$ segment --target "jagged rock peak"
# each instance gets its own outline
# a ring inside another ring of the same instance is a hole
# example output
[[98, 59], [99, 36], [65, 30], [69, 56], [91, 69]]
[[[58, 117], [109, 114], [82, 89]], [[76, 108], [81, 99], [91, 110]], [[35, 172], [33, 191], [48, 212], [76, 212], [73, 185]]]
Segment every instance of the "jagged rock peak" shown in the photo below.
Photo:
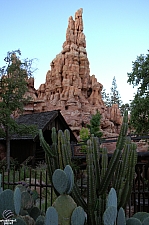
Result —
[[83, 10], [81, 7], [80, 9], [76, 11], [75, 15], [75, 19], [74, 21], [72, 16], [69, 17], [68, 23], [68, 27], [66, 33], [66, 40], [63, 45], [63, 50], [65, 53], [65, 50], [69, 49], [69, 48], [73, 50], [73, 49], [75, 50], [79, 48], [80, 50], [85, 51], [86, 45], [85, 34], [84, 36], [83, 29], [83, 21], [82, 16]]
[[109, 137], [109, 133], [114, 136], [118, 131], [119, 127], [121, 123], [121, 118], [119, 109], [115, 106], [109, 109], [105, 105], [102, 99], [101, 93], [103, 85], [97, 81], [95, 75], [90, 76], [89, 61], [87, 57], [85, 36], [83, 32], [83, 21], [82, 17], [83, 9], [79, 9], [75, 14], [75, 19], [70, 15], [68, 22], [68, 27], [66, 31], [66, 39], [62, 46], [62, 50], [52, 61], [50, 65], [51, 69], [47, 71], [45, 83], [40, 85], [39, 89], [34, 93], [33, 86], [29, 83], [30, 89], [28, 95], [32, 95], [34, 100], [34, 104], [26, 107], [26, 112], [36, 112], [56, 110], [59, 109], [64, 117], [66, 121], [73, 131], [78, 136], [83, 123], [85, 124], [89, 123], [92, 114], [95, 114], [97, 110], [102, 114], [101, 128], [106, 132]]

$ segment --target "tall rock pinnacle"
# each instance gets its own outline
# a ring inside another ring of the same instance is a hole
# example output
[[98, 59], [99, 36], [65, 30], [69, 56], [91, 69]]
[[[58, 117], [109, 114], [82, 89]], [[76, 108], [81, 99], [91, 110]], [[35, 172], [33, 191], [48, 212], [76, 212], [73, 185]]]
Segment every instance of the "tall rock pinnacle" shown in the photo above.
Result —
[[102, 84], [98, 82], [94, 75], [90, 76], [89, 62], [87, 57], [85, 36], [83, 32], [83, 21], [82, 16], [83, 10], [81, 7], [75, 14], [75, 19], [70, 15], [68, 22], [68, 27], [66, 33], [66, 39], [62, 46], [62, 50], [50, 64], [51, 68], [46, 75], [46, 80], [45, 84], [41, 84], [37, 92], [37, 97], [35, 100], [36, 104], [34, 104], [34, 112], [55, 110], [59, 109], [67, 122], [77, 136], [81, 127], [82, 122], [89, 123], [92, 114], [95, 114], [98, 109], [102, 115], [102, 123], [104, 127], [108, 132], [113, 133], [115, 132], [115, 124], [120, 125], [121, 123], [121, 119], [120, 114], [116, 106], [115, 107], [114, 112], [116, 116], [117, 121], [113, 123], [110, 119], [110, 110], [106, 108], [102, 99], [101, 93], [102, 89]]

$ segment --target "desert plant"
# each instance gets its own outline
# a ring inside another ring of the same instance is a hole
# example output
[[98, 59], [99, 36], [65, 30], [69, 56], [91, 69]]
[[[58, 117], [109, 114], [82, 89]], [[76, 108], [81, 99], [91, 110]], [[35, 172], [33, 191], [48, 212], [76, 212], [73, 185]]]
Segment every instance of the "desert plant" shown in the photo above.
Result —
[[[37, 196], [37, 195], [34, 191], [30, 191], [27, 184], [23, 183], [16, 186], [14, 192], [12, 190], [8, 189], [1, 191], [0, 196], [0, 218], [3, 219], [8, 219], [15, 220], [16, 224], [29, 225], [35, 224], [36, 219], [41, 215], [41, 211], [35, 205], [34, 207], [34, 202]], [[37, 224], [41, 224], [43, 223], [39, 223]]]
[[[128, 114], [129, 113], [125, 112], [121, 129], [116, 145], [116, 149], [113, 154], [108, 165], [108, 156], [106, 148], [100, 149], [99, 140], [97, 137], [91, 137], [87, 142], [87, 152], [86, 156], [87, 166], [87, 203], [81, 195], [79, 188], [75, 182], [72, 192], [72, 195], [76, 203], [82, 207], [87, 214], [88, 224], [93, 225], [102, 224], [102, 216], [105, 210], [106, 204], [106, 198], [110, 184], [115, 188], [118, 195], [118, 209], [121, 207], [125, 207], [129, 197], [131, 191], [132, 183], [135, 171], [136, 158], [136, 146], [128, 137], [127, 139], [128, 118]], [[60, 130], [57, 137], [56, 129], [52, 127], [52, 146], [49, 146], [44, 139], [41, 130], [39, 132], [40, 141], [41, 145], [45, 151], [46, 155], [47, 166], [49, 174], [49, 177], [52, 183], [52, 175], [56, 169], [62, 168], [63, 170], [66, 165], [72, 165], [71, 156], [70, 134], [68, 130], [65, 130], [64, 133]], [[101, 158], [101, 164], [98, 163]]]
[[77, 207], [77, 205], [69, 194], [70, 194], [73, 188], [74, 182], [74, 175], [72, 169], [69, 165], [67, 165], [64, 170], [59, 169], [55, 170], [52, 177], [53, 183], [54, 186], [58, 193], [60, 194], [53, 204], [53, 207], [49, 207], [47, 210], [45, 220], [46, 225], [73, 225], [83, 225], [85, 221], [85, 213], [82, 207]]
[[103, 221], [104, 225], [148, 225], [149, 223], [149, 213], [145, 212], [138, 212], [133, 215], [133, 217], [127, 219], [125, 216], [125, 212], [124, 212], [123, 208], [119, 208], [121, 209], [117, 210], [117, 194], [114, 188], [111, 188], [111, 189], [108, 195], [106, 205], [106, 209], [103, 215]]

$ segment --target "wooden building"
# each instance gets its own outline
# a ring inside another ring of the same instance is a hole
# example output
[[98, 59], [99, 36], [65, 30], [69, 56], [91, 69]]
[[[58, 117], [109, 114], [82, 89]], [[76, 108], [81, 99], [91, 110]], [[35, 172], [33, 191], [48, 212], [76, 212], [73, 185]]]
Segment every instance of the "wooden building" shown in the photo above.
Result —
[[[65, 131], [63, 130], [68, 129], [70, 132], [70, 138], [71, 142], [77, 142], [77, 140], [74, 135], [72, 131], [69, 127], [64, 118], [61, 114], [59, 110], [56, 110], [52, 111], [44, 112], [31, 114], [21, 115], [17, 120], [18, 124], [32, 125], [36, 125], [38, 129], [42, 129], [44, 138], [48, 143], [49, 145], [52, 144], [51, 135], [51, 131], [52, 127], [55, 127], [57, 131], [60, 130]], [[28, 157], [33, 158], [31, 162], [34, 166], [37, 162], [41, 161], [40, 162], [44, 160], [45, 159], [45, 155], [44, 151], [40, 145], [39, 136], [38, 134], [33, 137], [29, 134], [21, 136], [17, 135], [13, 135], [10, 146], [11, 148], [11, 157], [18, 160], [20, 164], [21, 163], [24, 162]], [[0, 142], [4, 143], [6, 141], [1, 139], [0, 138]]]

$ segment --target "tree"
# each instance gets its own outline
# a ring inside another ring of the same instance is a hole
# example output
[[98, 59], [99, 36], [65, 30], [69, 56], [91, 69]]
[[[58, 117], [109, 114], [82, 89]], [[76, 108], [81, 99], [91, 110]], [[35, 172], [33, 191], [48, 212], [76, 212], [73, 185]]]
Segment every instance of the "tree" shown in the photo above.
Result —
[[124, 103], [126, 104], [122, 104], [120, 108], [120, 109], [122, 116], [123, 116], [126, 110], [129, 111], [130, 111], [130, 107], [129, 103]]
[[135, 62], [132, 62], [132, 71], [131, 73], [127, 73], [128, 77], [127, 83], [128, 81], [128, 83], [133, 85], [133, 87], [138, 86], [137, 92], [134, 97], [134, 99], [131, 103], [131, 112], [130, 123], [133, 128], [134, 128], [136, 133], [141, 134], [148, 133], [149, 131], [149, 119], [148, 121], [149, 115], [149, 54], [144, 55], [142, 54], [139, 56], [138, 56]]
[[109, 107], [111, 106], [111, 101], [109, 93], [106, 93], [106, 89], [104, 87], [101, 93], [102, 98], [106, 106]]
[[116, 79], [114, 75], [114, 77], [112, 83], [111, 91], [110, 96], [111, 102], [111, 106], [114, 104], [118, 104], [119, 109], [122, 103], [120, 95], [117, 89]]
[[[90, 140], [91, 135], [95, 135], [94, 136], [99, 138], [103, 135], [101, 131], [100, 130], [100, 124], [101, 118], [101, 114], [97, 111], [98, 112], [94, 115], [92, 115], [92, 117], [90, 121], [90, 124], [87, 124], [87, 127], [82, 127], [82, 129], [80, 131], [80, 139], [84, 142], [86, 142], [89, 138]], [[85, 153], [86, 153], [87, 149], [86, 143], [85, 145], [81, 145], [81, 151]]]
[[19, 114], [23, 113], [24, 104], [28, 103], [29, 99], [24, 96], [27, 90], [27, 81], [28, 79], [32, 74], [31, 68], [32, 60], [25, 59], [23, 62], [19, 58], [21, 54], [20, 50], [15, 50], [17, 51], [8, 52], [6, 57], [4, 60], [6, 64], [6, 65], [1, 68], [0, 69], [0, 137], [4, 137], [6, 139], [7, 161], [7, 169], [11, 168], [10, 167], [10, 141], [13, 134], [19, 134], [30, 133], [35, 134], [37, 131], [35, 127], [33, 126], [18, 125], [15, 119], [15, 113]]
[[118, 104], [119, 108], [121, 107], [122, 101], [119, 93], [117, 89], [116, 79], [114, 76], [112, 83], [111, 91], [110, 95], [109, 93], [106, 93], [106, 89], [103, 89], [101, 93], [102, 97], [102, 98], [104, 102], [107, 107], [110, 107], [114, 104]]
[[92, 117], [90, 121], [90, 122], [91, 123], [86, 126], [88, 127], [90, 131], [90, 135], [92, 135], [92, 134], [96, 137], [101, 137], [102, 136], [102, 132], [100, 130], [100, 124], [101, 118], [101, 114], [97, 111], [98, 112], [94, 115], [92, 115]]

